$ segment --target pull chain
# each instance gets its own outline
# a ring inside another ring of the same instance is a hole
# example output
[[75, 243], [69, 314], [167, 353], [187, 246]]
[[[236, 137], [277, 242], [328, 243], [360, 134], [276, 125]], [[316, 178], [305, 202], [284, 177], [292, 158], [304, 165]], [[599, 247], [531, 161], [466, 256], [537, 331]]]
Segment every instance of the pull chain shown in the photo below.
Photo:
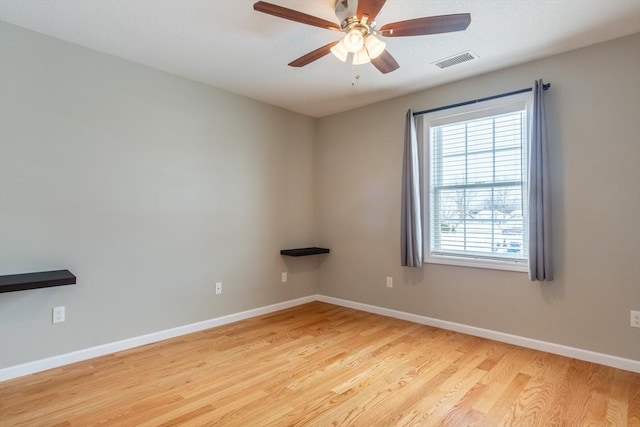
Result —
[[354, 65], [352, 65], [353, 78], [352, 81], [352, 87], [354, 87], [356, 83], [356, 81], [360, 79], [360, 75], [356, 73], [356, 66]]

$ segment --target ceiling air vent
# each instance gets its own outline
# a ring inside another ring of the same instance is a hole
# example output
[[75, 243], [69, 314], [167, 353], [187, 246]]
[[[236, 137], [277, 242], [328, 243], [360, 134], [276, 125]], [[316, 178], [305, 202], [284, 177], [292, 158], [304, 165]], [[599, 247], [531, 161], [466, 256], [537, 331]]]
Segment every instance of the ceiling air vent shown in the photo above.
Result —
[[478, 58], [476, 54], [470, 51], [467, 51], [438, 61], [433, 63], [435, 65], [442, 69]]

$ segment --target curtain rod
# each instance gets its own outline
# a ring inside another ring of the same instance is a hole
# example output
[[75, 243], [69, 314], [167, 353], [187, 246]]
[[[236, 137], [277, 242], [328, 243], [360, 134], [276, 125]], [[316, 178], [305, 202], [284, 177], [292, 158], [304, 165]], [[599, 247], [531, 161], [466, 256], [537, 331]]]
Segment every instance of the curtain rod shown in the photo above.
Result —
[[[434, 112], [453, 108], [467, 105], [481, 102], [491, 100], [513, 95], [532, 91], [534, 89], [531, 87], [518, 90], [482, 98], [439, 107], [431, 109], [414, 112], [412, 116], [416, 116]], [[543, 89], [548, 90], [551, 86], [550, 82], [543, 85]]]

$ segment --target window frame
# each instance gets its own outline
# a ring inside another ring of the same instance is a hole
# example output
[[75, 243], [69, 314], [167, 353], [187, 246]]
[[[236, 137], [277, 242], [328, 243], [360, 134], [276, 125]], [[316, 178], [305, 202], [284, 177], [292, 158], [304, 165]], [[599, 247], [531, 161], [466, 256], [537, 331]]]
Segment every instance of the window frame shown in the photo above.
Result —
[[[491, 257], [490, 255], [485, 257], [480, 255], [458, 256], [443, 254], [434, 254], [431, 245], [432, 239], [431, 208], [432, 198], [431, 190], [432, 150], [430, 136], [432, 127], [447, 124], [494, 116], [508, 112], [525, 111], [525, 125], [522, 133], [525, 145], [522, 149], [524, 171], [521, 168], [522, 180], [522, 198], [526, 205], [528, 182], [527, 184], [528, 151], [531, 132], [530, 130], [533, 104], [533, 96], [532, 92], [528, 92], [500, 98], [428, 113], [422, 116], [421, 129], [422, 140], [423, 192], [423, 245], [424, 249], [423, 262], [433, 264], [441, 264], [458, 266], [524, 272], [528, 272], [528, 262], [529, 254], [525, 257], [520, 259]], [[527, 244], [529, 228], [528, 213], [525, 208], [523, 212], [523, 245]]]

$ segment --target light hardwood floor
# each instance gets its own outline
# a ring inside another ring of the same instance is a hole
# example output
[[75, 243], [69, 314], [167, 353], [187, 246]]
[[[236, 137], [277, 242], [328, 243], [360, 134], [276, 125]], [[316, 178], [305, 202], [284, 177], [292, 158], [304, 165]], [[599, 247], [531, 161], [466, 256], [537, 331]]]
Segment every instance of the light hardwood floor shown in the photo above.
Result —
[[263, 316], [0, 383], [0, 426], [78, 426], [99, 425], [148, 426], [202, 425], [273, 426], [305, 425], [312, 426], [350, 425], [359, 426], [504, 426], [640, 426], [640, 375], [634, 373], [319, 302], [315, 302]]

